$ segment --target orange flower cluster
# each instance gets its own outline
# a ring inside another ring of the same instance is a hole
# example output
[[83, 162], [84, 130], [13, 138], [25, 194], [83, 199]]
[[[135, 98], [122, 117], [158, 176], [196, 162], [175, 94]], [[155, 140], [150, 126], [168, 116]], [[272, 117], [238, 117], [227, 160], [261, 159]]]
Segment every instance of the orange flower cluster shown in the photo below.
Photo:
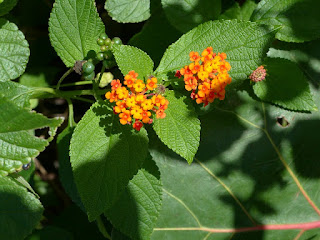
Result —
[[219, 98], [222, 101], [225, 97], [225, 87], [231, 83], [231, 78], [228, 73], [231, 68], [230, 64], [225, 60], [227, 56], [225, 53], [214, 53], [212, 47], [209, 47], [204, 50], [200, 56], [198, 52], [193, 51], [189, 53], [191, 63], [180, 70], [177, 71], [175, 76], [178, 77], [184, 76], [185, 88], [188, 91], [192, 91], [191, 96], [192, 99], [195, 99], [198, 104], [204, 103], [204, 107], [205, 106], [213, 102], [215, 98]]
[[143, 125], [143, 123], [147, 124], [151, 124], [153, 121], [151, 111], [155, 112], [157, 118], [164, 118], [166, 115], [165, 111], [168, 107], [169, 101], [159, 94], [155, 94], [154, 91], [157, 87], [157, 78], [151, 77], [148, 79], [146, 85], [143, 80], [137, 79], [138, 75], [135, 71], [131, 71], [125, 76], [124, 87], [118, 79], [112, 80], [111, 85], [111, 91], [107, 92], [105, 96], [111, 103], [115, 101], [116, 105], [113, 109], [115, 114], [119, 114], [120, 122], [122, 125], [128, 124], [133, 125], [133, 128], [139, 131]]

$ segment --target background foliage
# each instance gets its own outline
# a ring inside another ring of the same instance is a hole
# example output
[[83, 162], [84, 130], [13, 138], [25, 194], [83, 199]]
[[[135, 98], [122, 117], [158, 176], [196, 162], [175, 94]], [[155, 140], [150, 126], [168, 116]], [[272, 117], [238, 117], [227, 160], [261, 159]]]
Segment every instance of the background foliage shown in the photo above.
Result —
[[[320, 58], [319, 39], [320, 35], [319, 0], [254, 0], [239, 1], [159, 0], [155, 1], [73, 0], [22, 0], [18, 1], [2, 0], [0, 4], [0, 144], [0, 239], [7, 239], [155, 239], [245, 239], [264, 240], [279, 239], [308, 240], [320, 238], [320, 196], [319, 192], [320, 174], [318, 138], [320, 122], [320, 95], [319, 90]], [[121, 79], [132, 69], [145, 79], [153, 75], [166, 87], [164, 94], [170, 103], [164, 119], [154, 119], [153, 126], [147, 126], [138, 132], [130, 127], [121, 125], [110, 104], [100, 98], [111, 87], [99, 88], [99, 77], [92, 81], [82, 81], [83, 77], [73, 71], [76, 61], [93, 61], [96, 73], [111, 72], [115, 78]], [[212, 45], [214, 52], [225, 52], [231, 67], [232, 84], [226, 88], [226, 99], [202, 108], [190, 99], [182, 80], [173, 76], [175, 72], [189, 63], [189, 51], [200, 51]], [[124, 44], [112, 44], [104, 62], [95, 61], [101, 49], [96, 40], [105, 32], [111, 38], [119, 36]], [[248, 76], [261, 64], [267, 71], [266, 80], [255, 83], [249, 81]]]

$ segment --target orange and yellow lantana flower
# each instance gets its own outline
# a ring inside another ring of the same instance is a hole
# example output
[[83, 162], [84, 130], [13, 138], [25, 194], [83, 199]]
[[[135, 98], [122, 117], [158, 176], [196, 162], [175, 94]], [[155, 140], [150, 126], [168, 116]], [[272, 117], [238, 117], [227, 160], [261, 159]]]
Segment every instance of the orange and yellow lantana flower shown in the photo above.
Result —
[[111, 82], [111, 91], [107, 92], [105, 96], [111, 103], [115, 102], [116, 104], [113, 109], [114, 113], [119, 115], [119, 119], [121, 124], [132, 124], [133, 128], [139, 131], [144, 124], [151, 124], [153, 121], [151, 111], [155, 112], [157, 118], [164, 118], [166, 115], [165, 110], [167, 109], [169, 102], [166, 98], [159, 94], [155, 93], [155, 89], [157, 88], [157, 78], [152, 76], [148, 79], [146, 84], [142, 79], [138, 79], [138, 74], [134, 71], [130, 71], [125, 77], [124, 86], [122, 86], [120, 80], [116, 79]]
[[227, 72], [231, 70], [231, 65], [225, 60], [227, 57], [225, 53], [214, 53], [212, 47], [209, 47], [204, 50], [200, 56], [198, 52], [191, 51], [189, 55], [191, 63], [188, 65], [177, 71], [175, 76], [181, 78], [179, 77], [184, 76], [185, 88], [188, 91], [192, 91], [191, 96], [192, 99], [195, 99], [198, 104], [204, 103], [204, 107], [205, 106], [212, 102], [217, 98], [221, 100], [225, 99], [225, 87], [231, 83], [231, 78]]

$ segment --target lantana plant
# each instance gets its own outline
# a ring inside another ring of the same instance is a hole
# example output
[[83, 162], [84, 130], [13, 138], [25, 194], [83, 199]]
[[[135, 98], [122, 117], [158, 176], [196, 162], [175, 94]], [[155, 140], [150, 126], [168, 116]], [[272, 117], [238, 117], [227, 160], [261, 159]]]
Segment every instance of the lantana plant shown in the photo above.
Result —
[[320, 68], [320, 1], [312, 0], [179, 0], [42, 0], [0, 0], [0, 240], [67, 239], [197, 240], [212, 239], [297, 240], [320, 239], [320, 168], [319, 164], [320, 106], [319, 78]]

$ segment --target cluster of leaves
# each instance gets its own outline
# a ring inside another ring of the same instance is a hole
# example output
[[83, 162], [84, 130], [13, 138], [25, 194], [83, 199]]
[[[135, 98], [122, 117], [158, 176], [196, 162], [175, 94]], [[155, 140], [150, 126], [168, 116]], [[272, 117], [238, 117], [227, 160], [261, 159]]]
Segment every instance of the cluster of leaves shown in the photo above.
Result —
[[[205, 0], [165, 0], [152, 2], [147, 0], [106, 0], [105, 8], [114, 20], [122, 23], [147, 21], [142, 30], [129, 41], [129, 45], [114, 44], [110, 47], [117, 66], [109, 71], [119, 71], [124, 75], [133, 69], [143, 79], [154, 75], [166, 87], [165, 96], [170, 102], [164, 119], [155, 119], [152, 126], [137, 132], [129, 126], [122, 126], [108, 103], [101, 98], [102, 92], [98, 88], [101, 77], [89, 76], [92, 89], [78, 90], [59, 90], [60, 82], [74, 69], [75, 63], [84, 60], [90, 62], [90, 71], [83, 69], [85, 74], [95, 74], [93, 70], [101, 68], [101, 76], [110, 65], [95, 63], [91, 65], [92, 57], [102, 50], [96, 40], [108, 29], [99, 16], [94, 0], [55, 0], [49, 20], [49, 37], [52, 46], [69, 71], [59, 80], [57, 88], [25, 86], [13, 81], [19, 77], [21, 84], [26, 77], [24, 73], [30, 54], [28, 42], [16, 25], [5, 18], [0, 19], [0, 44], [1, 48], [0, 69], [0, 142], [1, 149], [0, 160], [0, 237], [4, 239], [25, 239], [40, 221], [44, 210], [37, 196], [27, 191], [32, 189], [28, 183], [30, 176], [23, 176], [22, 166], [38, 156], [54, 137], [63, 120], [58, 118], [50, 119], [31, 110], [30, 99], [64, 97], [69, 103], [69, 125], [57, 136], [61, 183], [72, 200], [87, 214], [89, 221], [96, 221], [103, 237], [111, 239], [315, 239], [319, 237], [320, 196], [319, 192], [320, 174], [317, 158], [320, 154], [316, 139], [319, 132], [320, 115], [318, 111], [320, 100], [319, 86], [320, 60], [319, 50], [320, 20], [317, 10], [320, 4], [318, 0], [278, 0], [246, 1], [240, 5], [237, 1]], [[190, 51], [200, 52], [211, 45], [214, 52], [225, 52], [231, 68], [232, 83], [228, 86], [225, 101], [217, 101], [204, 108], [191, 101], [182, 81], [174, 76], [174, 72], [188, 64]], [[71, 99], [90, 100], [80, 95], [94, 95], [95, 101], [76, 125], [73, 119], [73, 107]], [[43, 236], [62, 236], [67, 239], [74, 238], [73, 232], [50, 226], [36, 232]], [[250, 84], [249, 75], [261, 65], [265, 67], [267, 74], [265, 81]], [[18, 1], [4, 0], [0, 5], [0, 15], [7, 15]], [[49, 128], [47, 139], [35, 137], [34, 129]]]

